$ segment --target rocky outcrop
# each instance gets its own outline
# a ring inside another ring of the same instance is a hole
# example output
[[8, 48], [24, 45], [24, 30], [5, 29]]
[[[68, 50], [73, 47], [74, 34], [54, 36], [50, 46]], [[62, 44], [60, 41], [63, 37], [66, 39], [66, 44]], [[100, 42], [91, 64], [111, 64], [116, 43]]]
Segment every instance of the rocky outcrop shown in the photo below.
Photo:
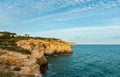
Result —
[[36, 59], [34, 58], [30, 58], [31, 55], [27, 55], [23, 54], [20, 53], [15, 51], [11, 51], [0, 49], [0, 71], [5, 71], [5, 72], [9, 71], [14, 72], [14, 76], [12, 77], [22, 77], [20, 76], [25, 77], [26, 77], [27, 74], [28, 76], [31, 75], [35, 75], [36, 74], [40, 76], [41, 77], [40, 69], [38, 68], [40, 68], [39, 64], [38, 64]]
[[50, 55], [63, 54], [71, 54], [72, 52], [72, 50], [69, 43], [65, 42], [61, 41], [63, 42], [59, 41], [55, 40], [57, 41], [53, 40], [55, 41], [48, 41], [38, 40], [30, 39], [28, 40], [22, 40], [17, 42], [16, 44], [21, 47], [27, 49], [29, 49], [31, 52], [31, 48], [32, 50], [36, 45], [37, 48], [36, 49], [42, 50], [45, 55]]
[[[17, 77], [17, 75], [39, 75], [41, 77], [41, 73], [45, 73], [47, 70], [47, 66], [48, 64], [46, 59], [45, 56], [46, 55], [63, 54], [68, 54], [72, 53], [72, 49], [70, 48], [70, 44], [65, 42], [57, 41], [59, 40], [54, 41], [40, 40], [31, 39], [27, 40], [21, 40], [17, 42], [16, 43], [17, 46], [28, 50], [27, 52], [31, 54], [23, 54], [19, 52], [14, 51], [10, 51], [2, 49], [0, 49], [0, 71], [4, 70], [9, 71], [13, 71], [15, 73], [15, 77]], [[17, 69], [15, 68], [19, 69], [19, 71], [14, 69]], [[23, 76], [21, 77], [25, 77], [27, 76]]]
[[67, 42], [72, 46], [76, 46], [78, 44], [75, 42]]

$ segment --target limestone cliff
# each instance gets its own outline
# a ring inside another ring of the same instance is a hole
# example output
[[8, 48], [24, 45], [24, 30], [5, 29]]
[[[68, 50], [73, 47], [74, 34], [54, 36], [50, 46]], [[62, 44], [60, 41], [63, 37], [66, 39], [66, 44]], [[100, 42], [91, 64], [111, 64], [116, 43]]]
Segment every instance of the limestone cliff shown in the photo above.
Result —
[[[61, 54], [68, 54], [72, 53], [72, 50], [69, 43], [58, 41], [60, 40], [53, 41], [52, 39], [52, 41], [32, 39], [27, 39], [29, 40], [21, 40], [16, 42], [16, 45], [19, 47], [29, 50], [30, 51], [26, 51], [31, 54], [23, 54], [19, 52], [13, 51], [9, 51], [4, 49], [0, 49], [0, 71], [12, 71], [16, 74], [13, 76], [17, 77], [19, 75], [24, 75], [26, 76], [21, 76], [23, 77], [27, 77], [26, 75], [38, 75], [41, 77], [41, 73], [45, 73], [47, 69], [47, 64], [48, 64], [46, 59], [44, 55], [48, 55]], [[21, 69], [18, 71], [16, 71], [15, 68], [18, 67]]]
[[[37, 59], [29, 57], [32, 55], [28, 55], [22, 54], [20, 53], [15, 51], [11, 51], [0, 49], [0, 71], [5, 71], [5, 72], [9, 71], [14, 72], [14, 76], [12, 77], [27, 77], [28, 74], [28, 76], [32, 75], [37, 74], [41, 77], [40, 71], [39, 67], [40, 68], [39, 64], [37, 63]], [[15, 69], [17, 68], [20, 70]], [[4, 77], [3, 75], [2, 77]]]
[[[38, 40], [31, 39], [27, 40], [21, 40], [17, 42], [16, 41], [17, 46], [19, 46], [23, 48], [27, 49], [31, 51], [33, 48], [38, 49], [43, 51], [45, 55], [49, 55], [60, 54], [68, 54], [72, 53], [72, 50], [69, 43], [65, 42], [57, 41], [58, 40], [54, 41], [56, 40], [52, 41], [44, 41], [46, 40], [42, 41], [44, 40]], [[35, 48], [36, 47], [38, 48]]]

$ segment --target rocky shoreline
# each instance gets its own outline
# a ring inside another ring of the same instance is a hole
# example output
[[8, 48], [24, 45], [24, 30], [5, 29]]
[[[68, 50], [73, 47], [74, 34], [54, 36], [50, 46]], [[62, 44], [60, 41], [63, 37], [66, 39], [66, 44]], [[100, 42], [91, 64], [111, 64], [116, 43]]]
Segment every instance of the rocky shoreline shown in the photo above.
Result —
[[28, 39], [26, 40], [20, 40], [16, 42], [16, 44], [19, 48], [20, 47], [24, 49], [27, 49], [29, 54], [23, 54], [19, 52], [13, 51], [2, 49], [0, 47], [0, 71], [10, 71], [14, 73], [13, 77], [19, 77], [19, 75], [22, 75], [22, 77], [30, 77], [30, 75], [34, 75], [32, 76], [35, 77], [35, 75], [38, 75], [40, 77], [42, 76], [42, 74], [46, 73], [46, 72], [48, 68], [48, 62], [45, 56], [46, 55], [52, 56], [53, 55], [67, 54], [71, 54], [72, 52], [72, 50], [69, 43], [65, 42], [62, 42], [57, 40], [52, 41], [48, 41], [36, 39]]

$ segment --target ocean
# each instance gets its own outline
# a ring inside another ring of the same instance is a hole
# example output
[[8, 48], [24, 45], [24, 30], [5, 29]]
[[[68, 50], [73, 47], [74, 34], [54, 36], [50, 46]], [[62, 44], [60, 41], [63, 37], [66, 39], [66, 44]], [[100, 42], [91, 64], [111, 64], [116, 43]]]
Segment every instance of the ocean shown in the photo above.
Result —
[[69, 55], [53, 56], [51, 56], [47, 57], [49, 65], [49, 68], [47, 72], [43, 77], [120, 77], [120, 45], [79, 45], [75, 46], [72, 46], [73, 52], [73, 54]]

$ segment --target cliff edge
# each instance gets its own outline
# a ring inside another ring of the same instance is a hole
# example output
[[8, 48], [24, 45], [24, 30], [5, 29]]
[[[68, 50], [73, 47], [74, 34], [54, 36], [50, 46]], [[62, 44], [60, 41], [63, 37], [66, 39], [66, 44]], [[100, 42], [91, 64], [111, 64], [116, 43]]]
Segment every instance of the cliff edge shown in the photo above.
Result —
[[18, 47], [23, 47], [21, 48], [27, 49], [31, 51], [33, 48], [38, 47], [36, 49], [42, 50], [43, 51], [45, 55], [49, 55], [62, 54], [68, 54], [72, 53], [72, 50], [69, 43], [65, 42], [55, 41], [56, 40], [52, 41], [48, 41], [42, 40], [36, 39], [38, 40], [32, 39], [28, 39], [30, 40], [21, 40], [17, 42], [16, 43]]
[[29, 38], [31, 39], [24, 40], [20, 40], [16, 42], [17, 47], [23, 48], [23, 49], [27, 50], [26, 52], [30, 54], [23, 54], [19, 52], [10, 50], [8, 50], [0, 48], [0, 71], [5, 71], [9, 72], [9, 71], [14, 73], [13, 77], [21, 77], [21, 76], [18, 75], [22, 75], [22, 77], [25, 77], [32, 75], [33, 75], [33, 77], [37, 75], [39, 77], [43, 76], [41, 74], [46, 72], [47, 71], [48, 63], [46, 57], [45, 59], [45, 55], [51, 55], [51, 56], [56, 54], [60, 55], [58, 54], [71, 54], [72, 52], [72, 50], [69, 43], [58, 40], [53, 40], [49, 41], [47, 40], [33, 39]]

